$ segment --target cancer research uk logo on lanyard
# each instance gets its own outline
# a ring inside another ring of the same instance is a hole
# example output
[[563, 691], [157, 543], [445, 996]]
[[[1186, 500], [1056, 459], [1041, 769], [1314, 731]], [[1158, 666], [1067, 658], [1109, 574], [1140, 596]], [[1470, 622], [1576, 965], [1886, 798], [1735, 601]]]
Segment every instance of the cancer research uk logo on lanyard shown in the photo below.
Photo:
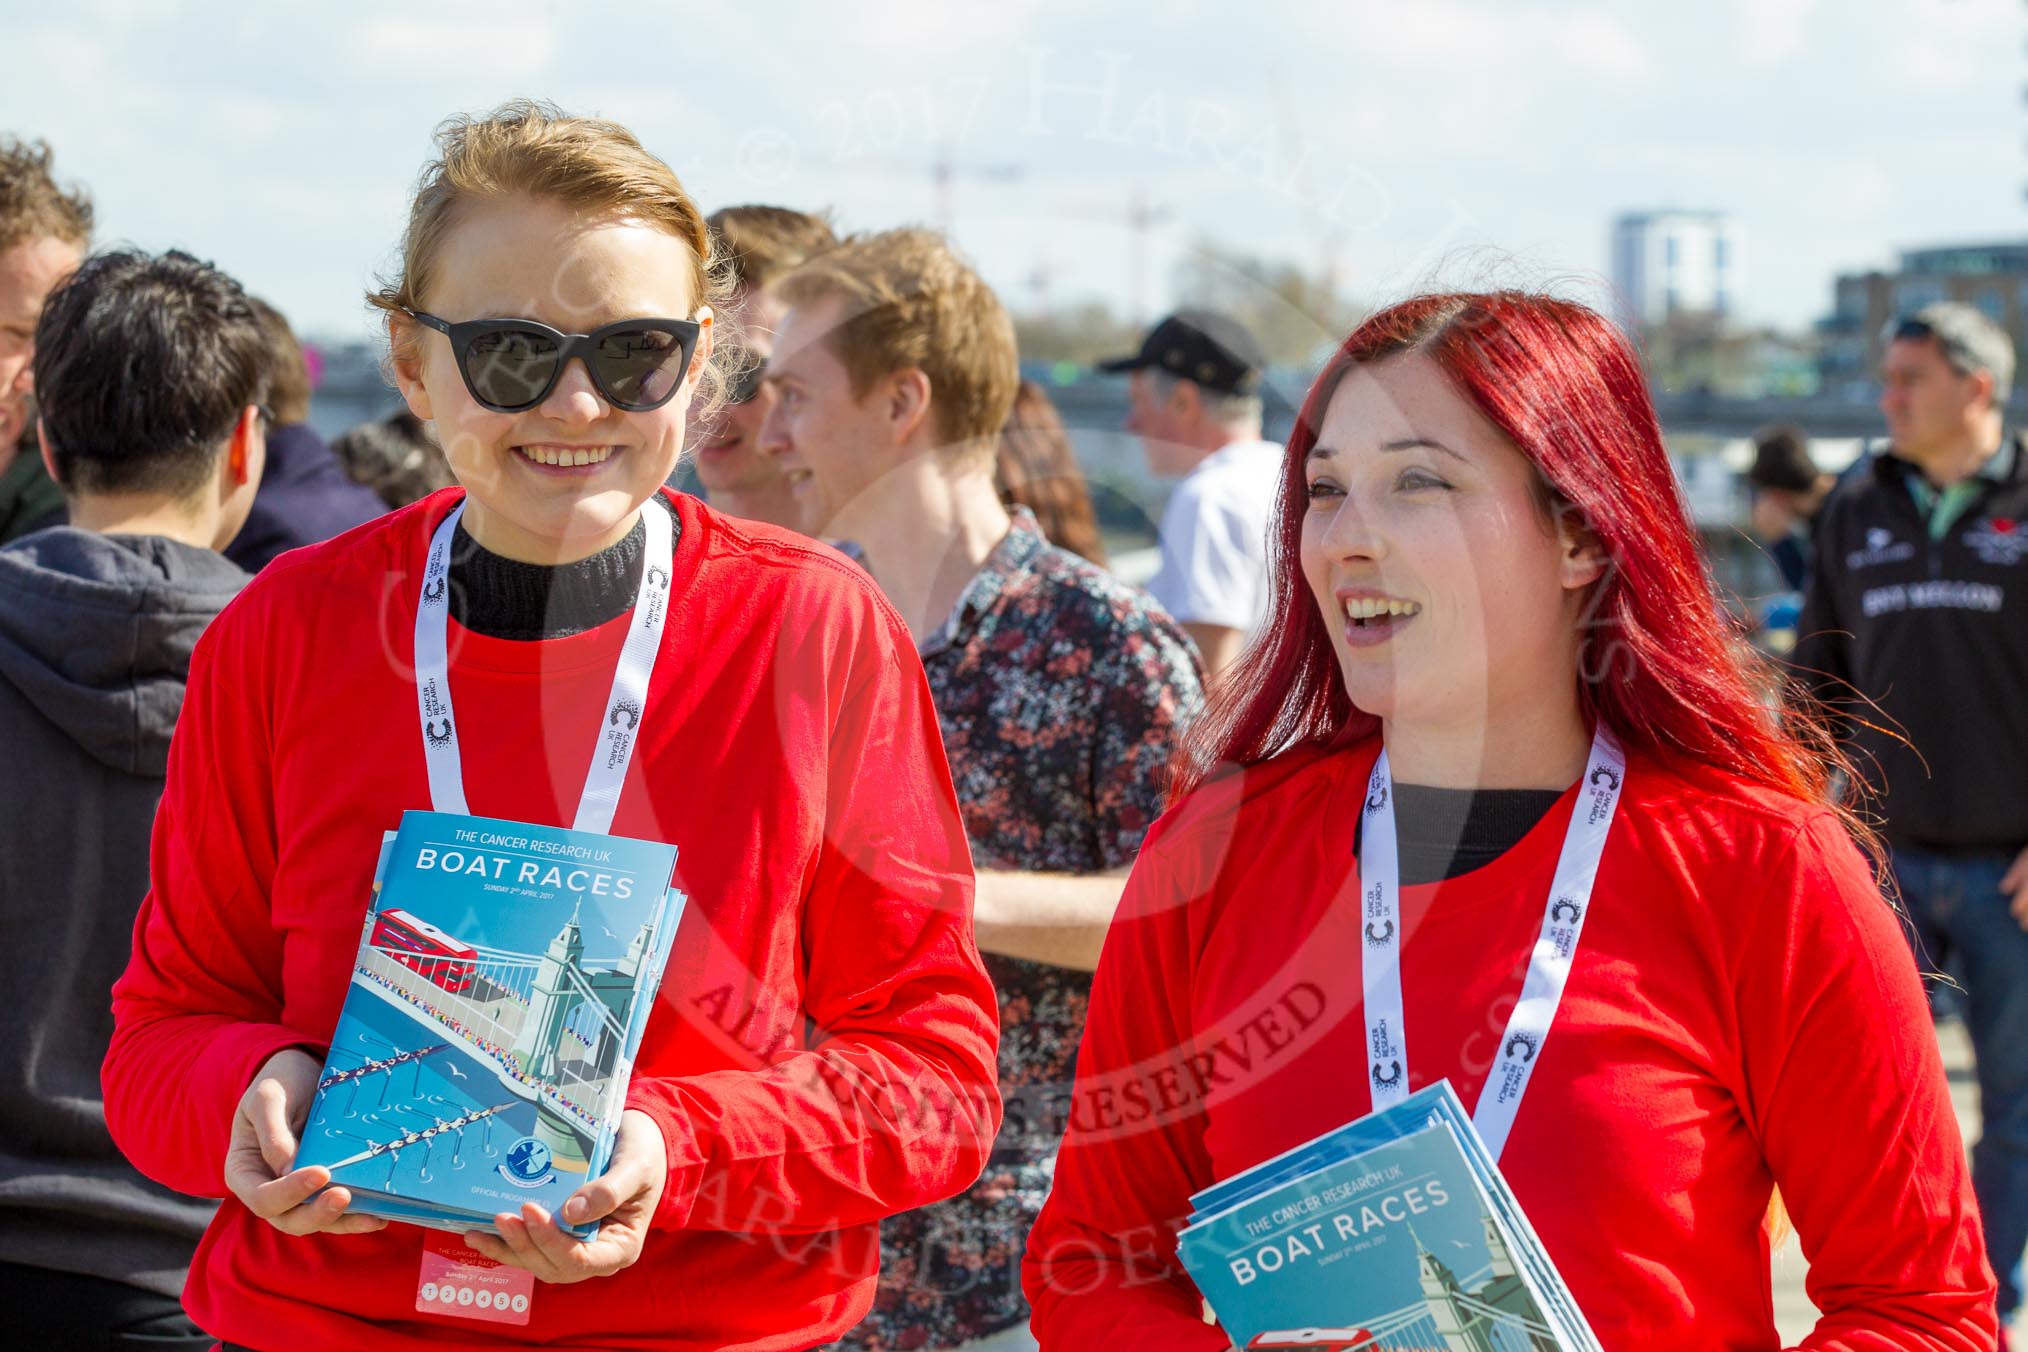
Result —
[[[599, 733], [599, 741], [573, 822], [573, 830], [609, 834], [645, 707], [647, 691], [668, 611], [674, 531], [669, 513], [652, 507], [641, 513], [647, 532], [642, 578]], [[449, 686], [447, 646], [449, 550], [465, 505], [461, 502], [445, 519], [432, 538], [421, 586], [414, 638], [418, 702], [432, 805], [437, 812], [467, 814], [457, 724]], [[449, 1233], [426, 1232], [416, 1298], [418, 1311], [517, 1325], [527, 1325], [535, 1295], [533, 1273], [488, 1259]]]
[[[1561, 1000], [1589, 906], [1599, 864], [1625, 778], [1625, 753], [1602, 724], [1597, 730], [1551, 886], [1541, 933], [1533, 950], [1520, 997], [1502, 1035], [1494, 1065], [1473, 1112], [1472, 1121], [1494, 1161], [1499, 1159]], [[1369, 780], [1359, 858], [1363, 912], [1363, 983], [1372, 1106], [1376, 1112], [1398, 1104], [1409, 1094], [1400, 959], [1399, 863], [1393, 789], [1387, 756], [1383, 748]]]
[[[609, 833], [646, 703], [647, 690], [669, 608], [674, 531], [669, 513], [654, 507], [641, 512], [646, 529], [646, 548], [641, 580], [599, 734], [599, 741], [572, 826], [577, 831]], [[467, 814], [457, 727], [449, 686], [447, 648], [449, 551], [465, 505], [461, 502], [443, 521], [432, 538], [422, 583], [414, 638], [419, 709], [433, 809], [440, 812]]]

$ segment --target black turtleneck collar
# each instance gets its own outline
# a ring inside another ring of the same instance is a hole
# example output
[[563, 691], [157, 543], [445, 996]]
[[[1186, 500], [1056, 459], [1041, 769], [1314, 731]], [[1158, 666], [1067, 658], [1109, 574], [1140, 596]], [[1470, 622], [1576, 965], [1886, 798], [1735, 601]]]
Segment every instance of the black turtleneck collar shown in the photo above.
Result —
[[1519, 843], [1563, 796], [1556, 790], [1450, 789], [1399, 783], [1394, 788], [1400, 883], [1405, 886], [1444, 881], [1488, 865]]
[[[450, 614], [468, 629], [490, 637], [522, 642], [566, 637], [589, 630], [621, 616], [632, 607], [640, 585], [646, 544], [646, 527], [640, 520], [623, 540], [590, 557], [558, 567], [511, 560], [485, 549], [467, 533], [461, 520], [451, 546]], [[681, 520], [659, 493], [653, 500], [674, 517], [674, 534], [680, 539]]]

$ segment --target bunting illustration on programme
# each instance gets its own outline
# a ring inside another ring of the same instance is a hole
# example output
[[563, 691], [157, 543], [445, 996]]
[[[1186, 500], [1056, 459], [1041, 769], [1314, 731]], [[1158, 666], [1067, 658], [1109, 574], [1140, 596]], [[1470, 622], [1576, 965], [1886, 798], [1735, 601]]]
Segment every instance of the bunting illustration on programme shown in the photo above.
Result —
[[297, 1162], [324, 1165], [357, 1196], [354, 1209], [449, 1228], [491, 1228], [490, 1216], [532, 1200], [552, 1210], [606, 1165], [635, 1057], [686, 898], [672, 887], [674, 846], [453, 814], [409, 812], [384, 844], [352, 977]]
[[1518, 1253], [1449, 1129], [1441, 1125], [1312, 1170], [1197, 1221], [1181, 1236], [1180, 1255], [1236, 1347], [1255, 1352], [1556, 1352], [1562, 1345], [1531, 1284], [1526, 1256]]

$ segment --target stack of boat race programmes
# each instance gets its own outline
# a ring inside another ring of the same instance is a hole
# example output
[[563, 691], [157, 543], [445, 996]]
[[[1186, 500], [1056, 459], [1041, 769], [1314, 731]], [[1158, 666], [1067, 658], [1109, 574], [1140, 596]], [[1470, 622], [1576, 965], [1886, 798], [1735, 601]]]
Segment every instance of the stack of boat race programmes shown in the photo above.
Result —
[[[297, 1165], [323, 1165], [354, 1195], [353, 1210], [446, 1230], [496, 1230], [491, 1218], [531, 1200], [555, 1215], [565, 1199], [607, 1167], [628, 1081], [686, 898], [671, 885], [677, 851], [670, 845], [449, 813], [410, 811], [385, 839], [350, 984], [302, 1140]], [[595, 1224], [561, 1228], [582, 1238], [596, 1232]]]
[[1190, 1224], [1180, 1235], [1179, 1255], [1237, 1349], [1289, 1352], [1392, 1352], [1397, 1349], [1469, 1349], [1475, 1352], [1600, 1352], [1599, 1345], [1446, 1080], [1193, 1196]]

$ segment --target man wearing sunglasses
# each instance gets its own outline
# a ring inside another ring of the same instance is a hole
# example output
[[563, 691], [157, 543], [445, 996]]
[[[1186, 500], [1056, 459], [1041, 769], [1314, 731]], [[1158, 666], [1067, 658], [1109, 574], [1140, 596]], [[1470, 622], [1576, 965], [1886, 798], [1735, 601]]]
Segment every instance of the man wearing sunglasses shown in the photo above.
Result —
[[731, 373], [726, 406], [711, 420], [700, 420], [692, 457], [697, 477], [713, 507], [740, 517], [801, 530], [800, 514], [779, 462], [759, 450], [758, 437], [775, 397], [763, 378], [783, 308], [767, 289], [775, 279], [838, 243], [825, 218], [777, 206], [745, 205], [722, 209], [708, 217], [719, 253], [727, 262], [735, 287], [729, 310], [729, 329], [740, 358], [725, 364]]
[[1885, 333], [1879, 404], [1890, 438], [1833, 489], [1815, 525], [1817, 557], [1798, 624], [1794, 663], [1805, 689], [1831, 706], [1834, 730], [1866, 777], [1860, 808], [1878, 822], [1921, 967], [1960, 977], [1981, 1094], [1981, 1132], [1973, 1150], [1973, 1179], [2004, 1325], [2023, 1302], [2023, 1249], [2028, 1246], [2028, 705], [2021, 673], [2028, 670], [2028, 441], [2005, 426], [2017, 355], [2005, 330], [1969, 303], [1940, 302], [1892, 322]]

